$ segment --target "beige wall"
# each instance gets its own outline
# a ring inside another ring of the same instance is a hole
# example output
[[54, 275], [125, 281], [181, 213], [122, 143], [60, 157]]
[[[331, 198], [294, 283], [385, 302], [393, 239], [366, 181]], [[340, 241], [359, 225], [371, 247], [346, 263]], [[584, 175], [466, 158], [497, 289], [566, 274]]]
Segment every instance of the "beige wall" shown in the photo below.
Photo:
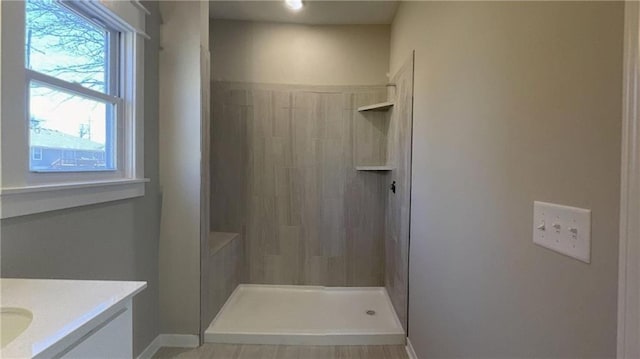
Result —
[[316, 85], [377, 85], [386, 83], [389, 60], [389, 25], [336, 25], [314, 26], [221, 20], [214, 20], [211, 25], [212, 57], [212, 79], [219, 81]]
[[162, 192], [159, 262], [160, 292], [160, 329], [162, 333], [198, 335], [200, 316], [200, 184], [201, 88], [200, 50], [203, 33], [201, 13], [208, 3], [193, 1], [161, 1], [160, 7], [163, 23], [161, 27], [160, 79], [160, 181]]
[[[510, 3], [407, 2], [401, 4], [392, 27], [390, 68], [396, 71], [412, 50], [416, 49], [412, 218], [410, 265], [409, 335], [419, 357], [614, 357], [616, 353], [616, 307], [622, 68], [623, 4], [611, 2], [544, 2]], [[532, 201], [542, 200], [592, 209], [592, 264], [585, 264], [532, 244]]]

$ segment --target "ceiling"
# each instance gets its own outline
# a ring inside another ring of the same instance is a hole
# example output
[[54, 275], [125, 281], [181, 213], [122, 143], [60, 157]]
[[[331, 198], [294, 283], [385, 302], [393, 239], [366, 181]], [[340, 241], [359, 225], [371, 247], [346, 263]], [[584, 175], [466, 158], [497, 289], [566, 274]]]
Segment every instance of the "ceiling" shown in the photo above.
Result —
[[210, 17], [214, 19], [257, 21], [309, 24], [391, 24], [399, 1], [337, 1], [303, 0], [304, 8], [298, 12], [293, 12], [286, 7], [283, 0], [277, 1], [224, 1], [210, 0]]

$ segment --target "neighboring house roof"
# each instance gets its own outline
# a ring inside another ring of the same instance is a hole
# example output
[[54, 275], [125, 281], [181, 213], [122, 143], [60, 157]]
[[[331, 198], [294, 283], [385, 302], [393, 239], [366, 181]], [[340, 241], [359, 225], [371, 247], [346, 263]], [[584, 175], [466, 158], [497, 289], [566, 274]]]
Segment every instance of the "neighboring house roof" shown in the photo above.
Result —
[[36, 130], [32, 128], [30, 131], [30, 146], [33, 147], [56, 148], [65, 149], [88, 150], [96, 151], [97, 150], [105, 150], [105, 145], [90, 140], [67, 134], [59, 131], [41, 128]]

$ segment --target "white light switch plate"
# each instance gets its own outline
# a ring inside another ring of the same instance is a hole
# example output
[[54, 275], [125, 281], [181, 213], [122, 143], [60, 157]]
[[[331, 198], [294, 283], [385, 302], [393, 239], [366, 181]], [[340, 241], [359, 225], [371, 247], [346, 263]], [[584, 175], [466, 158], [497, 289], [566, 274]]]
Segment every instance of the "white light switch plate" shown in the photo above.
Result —
[[539, 245], [590, 264], [590, 255], [591, 215], [591, 211], [587, 209], [565, 206], [549, 203], [534, 201], [534, 207], [533, 230], [533, 242]]

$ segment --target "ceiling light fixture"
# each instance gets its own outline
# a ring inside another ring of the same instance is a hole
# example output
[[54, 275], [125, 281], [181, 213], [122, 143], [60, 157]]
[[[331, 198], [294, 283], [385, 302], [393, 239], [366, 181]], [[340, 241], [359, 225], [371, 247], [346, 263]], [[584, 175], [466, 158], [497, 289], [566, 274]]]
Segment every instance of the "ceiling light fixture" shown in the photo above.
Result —
[[302, 0], [285, 0], [285, 5], [290, 9], [294, 11], [298, 11], [302, 9], [303, 5]]

